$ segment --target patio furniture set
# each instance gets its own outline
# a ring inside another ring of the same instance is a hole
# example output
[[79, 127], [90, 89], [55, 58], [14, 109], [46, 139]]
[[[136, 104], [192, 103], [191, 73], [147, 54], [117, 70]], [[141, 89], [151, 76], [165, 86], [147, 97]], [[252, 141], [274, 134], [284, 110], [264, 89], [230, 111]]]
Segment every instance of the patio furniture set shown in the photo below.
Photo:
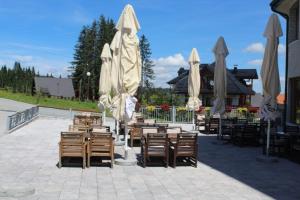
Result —
[[92, 115], [81, 114], [79, 115], [75, 115], [73, 120], [73, 124], [69, 126], [69, 130], [65, 132], [61, 132], [61, 139], [59, 143], [59, 168], [62, 167], [62, 159], [65, 157], [78, 157], [82, 158], [82, 164], [83, 168], [90, 167], [91, 157], [101, 157], [110, 158], [111, 162], [111, 167], [113, 167], [114, 161], [114, 141], [112, 133], [110, 131], [110, 127], [102, 126], [100, 116]]
[[[262, 150], [264, 155], [266, 152], [267, 128], [267, 123], [262, 121], [256, 121], [252, 119], [247, 119], [227, 118], [221, 120], [221, 134], [219, 134], [220, 122], [219, 118], [204, 118], [196, 116], [196, 127], [204, 127], [203, 133], [208, 134], [218, 134], [218, 139], [225, 140], [235, 145], [241, 146], [262, 146]], [[279, 127], [276, 122], [271, 123], [270, 138], [270, 147], [269, 152], [271, 155], [287, 157], [288, 158], [300, 162], [300, 127], [293, 125], [287, 125], [284, 132], [283, 131], [279, 131]]]
[[[197, 167], [198, 140], [198, 134], [184, 131], [179, 127], [169, 127], [168, 124], [159, 124], [154, 121], [156, 120], [147, 120], [139, 117], [135, 122], [130, 125], [129, 129], [131, 145], [133, 148], [134, 141], [138, 140], [141, 147], [140, 162], [144, 168], [151, 162], [163, 158], [164, 164], [167, 168], [170, 163], [175, 168], [180, 158], [194, 166]], [[77, 157], [82, 158], [82, 164], [83, 168], [91, 166], [91, 157], [102, 158], [100, 159], [109, 158], [111, 168], [113, 167], [114, 161], [114, 137], [109, 127], [102, 125], [102, 121], [100, 116], [90, 115], [84, 115], [80, 114], [74, 116], [73, 124], [69, 126], [69, 130], [61, 133], [61, 138], [59, 144], [59, 168], [62, 167], [63, 161], [64, 158]]]

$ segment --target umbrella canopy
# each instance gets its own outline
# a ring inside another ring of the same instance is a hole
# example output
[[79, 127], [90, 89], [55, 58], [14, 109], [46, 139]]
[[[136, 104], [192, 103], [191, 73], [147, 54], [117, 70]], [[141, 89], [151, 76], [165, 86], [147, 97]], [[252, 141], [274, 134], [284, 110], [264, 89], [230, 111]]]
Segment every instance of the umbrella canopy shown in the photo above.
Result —
[[190, 69], [189, 73], [188, 82], [188, 87], [189, 99], [187, 104], [187, 108], [190, 110], [197, 110], [201, 104], [201, 103], [198, 97], [200, 92], [200, 83], [201, 85], [200, 78], [200, 74], [199, 69], [200, 59], [196, 48], [193, 48], [189, 58]]
[[110, 47], [113, 53], [112, 62], [111, 73], [111, 77], [112, 95], [113, 97], [118, 95], [119, 93], [120, 84], [119, 79], [120, 63], [119, 65], [120, 55], [120, 47], [121, 35], [121, 31], [117, 31], [111, 43]]
[[283, 35], [280, 23], [277, 14], [272, 14], [269, 20], [263, 36], [267, 38], [267, 42], [264, 55], [263, 63], [261, 69], [261, 74], [263, 90], [263, 99], [260, 111], [261, 111], [261, 117], [266, 120], [274, 120], [277, 116], [277, 103], [276, 99], [280, 92], [280, 80], [278, 66], [278, 53], [279, 37]]
[[126, 5], [119, 19], [116, 27], [120, 35], [119, 39], [120, 39], [118, 51], [119, 51], [119, 61], [118, 59], [119, 69], [118, 80], [120, 85], [119, 90], [119, 94], [115, 97], [113, 102], [114, 106], [113, 115], [116, 119], [120, 120], [125, 118], [125, 114], [127, 113], [127, 117], [131, 118], [133, 104], [135, 104], [136, 99], [133, 98], [137, 90], [141, 80], [141, 62], [138, 36], [136, 34], [140, 28], [140, 26], [136, 17], [133, 7], [130, 5]]
[[213, 50], [215, 57], [214, 79], [214, 93], [215, 99], [214, 104], [212, 110], [212, 114], [217, 114], [217, 113], [221, 115], [225, 113], [225, 99], [227, 95], [226, 87], [227, 83], [226, 78], [227, 77], [226, 72], [227, 71], [226, 66], [226, 58], [229, 54], [225, 41], [223, 37], [220, 37], [217, 42]]
[[106, 43], [103, 48], [101, 55], [102, 63], [100, 76], [99, 85], [99, 92], [101, 96], [100, 95], [99, 102], [99, 107], [101, 111], [104, 111], [105, 107], [109, 107], [110, 106], [110, 102], [111, 80], [110, 75], [111, 77], [111, 62], [112, 58], [110, 50], [109, 44]]

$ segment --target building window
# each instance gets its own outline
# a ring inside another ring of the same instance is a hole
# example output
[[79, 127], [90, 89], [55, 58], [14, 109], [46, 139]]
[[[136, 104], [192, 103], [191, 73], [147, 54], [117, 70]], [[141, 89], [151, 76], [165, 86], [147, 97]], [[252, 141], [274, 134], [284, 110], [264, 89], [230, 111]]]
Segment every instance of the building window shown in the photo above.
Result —
[[292, 122], [299, 124], [300, 124], [300, 78], [295, 78], [291, 79], [291, 108], [291, 116]]

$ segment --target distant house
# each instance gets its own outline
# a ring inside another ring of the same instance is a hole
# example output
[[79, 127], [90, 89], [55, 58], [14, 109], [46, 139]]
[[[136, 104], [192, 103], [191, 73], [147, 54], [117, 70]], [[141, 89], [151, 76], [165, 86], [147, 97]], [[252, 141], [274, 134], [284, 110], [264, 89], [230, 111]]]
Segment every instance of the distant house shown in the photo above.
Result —
[[36, 77], [34, 78], [35, 82], [35, 86], [36, 92], [40, 92], [49, 96], [67, 98], [71, 98], [75, 97], [75, 94], [72, 79], [66, 78], [62, 78], [44, 77]]
[[[236, 66], [232, 69], [227, 69], [227, 94], [226, 104], [234, 106], [243, 106], [251, 103], [251, 96], [256, 94], [253, 90], [253, 80], [258, 78], [256, 69], [238, 69]], [[211, 64], [202, 64], [198, 67], [200, 67], [201, 82], [200, 97], [204, 106], [212, 106], [214, 97], [213, 98], [214, 72], [215, 63]], [[178, 72], [178, 76], [171, 80], [167, 82], [171, 87], [174, 94], [188, 96], [188, 78], [189, 70], [184, 69], [180, 68]]]

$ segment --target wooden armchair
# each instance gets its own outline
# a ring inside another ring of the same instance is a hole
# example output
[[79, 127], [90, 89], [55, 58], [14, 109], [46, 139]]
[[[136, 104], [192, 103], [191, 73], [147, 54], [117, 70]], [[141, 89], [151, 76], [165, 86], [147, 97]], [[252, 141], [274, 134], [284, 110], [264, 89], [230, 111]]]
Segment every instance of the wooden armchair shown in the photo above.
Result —
[[168, 135], [163, 133], [148, 133], [146, 137], [143, 137], [141, 148], [141, 152], [143, 168], [147, 166], [147, 163], [150, 159], [150, 157], [161, 157], [163, 158], [165, 163], [165, 167], [168, 167], [169, 157], [169, 150], [168, 139]]
[[86, 146], [84, 134], [79, 132], [61, 132], [61, 140], [59, 143], [59, 168], [63, 167], [62, 166], [62, 158], [65, 157], [82, 157], [83, 161], [82, 163], [83, 167], [84, 168], [85, 168], [86, 162]]
[[235, 135], [237, 143], [241, 146], [243, 146], [247, 144], [256, 145], [256, 146], [259, 145], [260, 133], [259, 128], [257, 125], [253, 124], [245, 124], [237, 133], [236, 131], [236, 135]]
[[154, 125], [156, 122], [156, 120], [154, 119], [144, 119], [143, 123], [150, 124]]
[[171, 155], [173, 155], [173, 166], [175, 169], [176, 165], [176, 162], [178, 157], [188, 157], [191, 162], [197, 167], [198, 144], [197, 140], [198, 136], [198, 134], [196, 133], [181, 133], [177, 135], [177, 139], [176, 142], [170, 142], [170, 147]]
[[172, 141], [176, 140], [178, 134], [182, 133], [182, 128], [180, 127], [168, 127], [166, 128], [166, 132], [168, 135], [169, 139], [173, 140]]
[[88, 156], [88, 162], [87, 166], [90, 167], [90, 161], [91, 157], [109, 157], [111, 160], [111, 168], [113, 167], [114, 161], [114, 144], [113, 140], [112, 133], [96, 133], [92, 132], [90, 136], [90, 141], [89, 141], [87, 150]]
[[218, 134], [219, 132], [219, 118], [211, 118], [209, 121], [208, 134]]

